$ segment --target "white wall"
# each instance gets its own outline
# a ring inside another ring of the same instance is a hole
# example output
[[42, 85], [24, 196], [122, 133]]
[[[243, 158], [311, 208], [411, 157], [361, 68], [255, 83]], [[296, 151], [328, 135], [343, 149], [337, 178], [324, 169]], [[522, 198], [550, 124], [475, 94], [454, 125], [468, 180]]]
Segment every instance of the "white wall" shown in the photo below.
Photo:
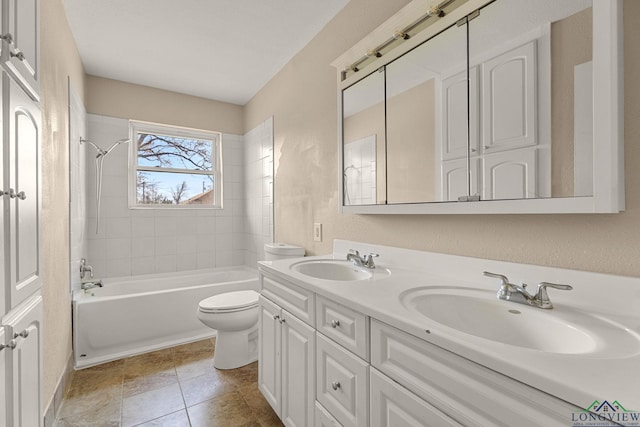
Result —
[[[244, 264], [245, 259], [244, 216], [244, 158], [243, 139], [242, 135], [222, 134], [224, 185], [223, 209], [129, 209], [127, 197], [128, 173], [128, 145], [120, 145], [104, 159], [101, 214], [99, 230], [96, 234], [96, 207], [95, 150], [87, 148], [87, 228], [88, 249], [87, 260], [94, 270], [94, 276], [101, 278], [230, 266]], [[128, 120], [91, 114], [88, 117], [88, 138], [101, 147], [108, 148], [115, 140], [129, 137]]]
[[264, 259], [264, 252], [263, 248], [265, 243], [273, 242], [273, 118], [272, 116], [245, 134], [244, 138], [245, 144], [244, 170], [245, 196], [245, 243], [246, 253], [245, 260], [247, 265], [255, 266], [257, 261]]

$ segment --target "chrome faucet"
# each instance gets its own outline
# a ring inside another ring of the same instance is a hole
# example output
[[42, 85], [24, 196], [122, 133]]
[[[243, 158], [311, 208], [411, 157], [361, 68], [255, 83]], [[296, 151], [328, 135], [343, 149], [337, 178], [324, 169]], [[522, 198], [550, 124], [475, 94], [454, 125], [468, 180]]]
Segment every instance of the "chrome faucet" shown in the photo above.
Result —
[[93, 273], [92, 268], [91, 266], [86, 264], [86, 260], [87, 259], [83, 258], [80, 261], [80, 265], [79, 269], [80, 273], [80, 278], [84, 280], [86, 273], [90, 273], [90, 278], [93, 278]]
[[526, 289], [527, 285], [523, 283], [521, 287], [510, 283], [508, 278], [502, 274], [498, 274], [485, 271], [484, 275], [488, 277], [497, 278], [502, 281], [501, 286], [497, 293], [497, 298], [503, 300], [524, 304], [544, 309], [551, 309], [553, 306], [547, 294], [547, 287], [562, 290], [573, 290], [572, 286], [547, 282], [541, 282], [538, 286], [536, 295], [531, 295]]
[[96, 280], [98, 281], [90, 281], [82, 283], [81, 284], [81, 289], [86, 291], [95, 287], [103, 287], [101, 280]]
[[360, 266], [371, 269], [375, 269], [375, 264], [373, 260], [374, 257], [379, 257], [379, 254], [371, 253], [367, 255], [360, 256], [359, 251], [350, 249], [346, 257], [347, 261], [352, 261], [356, 266]]

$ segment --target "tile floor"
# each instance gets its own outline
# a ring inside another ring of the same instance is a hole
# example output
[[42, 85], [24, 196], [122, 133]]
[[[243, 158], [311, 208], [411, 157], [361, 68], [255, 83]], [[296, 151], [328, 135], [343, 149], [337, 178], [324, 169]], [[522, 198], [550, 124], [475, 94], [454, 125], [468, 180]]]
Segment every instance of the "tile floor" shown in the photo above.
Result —
[[280, 421], [263, 397], [257, 386], [257, 362], [235, 370], [218, 370], [213, 367], [213, 351], [216, 341], [212, 339], [132, 357], [75, 372], [69, 391], [63, 402], [57, 422], [57, 427], [166, 426], [174, 427], [255, 426], [283, 426]]

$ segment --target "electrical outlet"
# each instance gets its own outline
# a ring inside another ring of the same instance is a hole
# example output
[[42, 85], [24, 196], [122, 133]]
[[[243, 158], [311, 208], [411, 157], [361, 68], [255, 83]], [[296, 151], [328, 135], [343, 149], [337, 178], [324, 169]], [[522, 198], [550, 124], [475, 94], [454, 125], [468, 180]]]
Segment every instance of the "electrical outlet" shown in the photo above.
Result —
[[321, 242], [322, 240], [322, 224], [320, 223], [314, 223], [313, 232], [314, 241]]

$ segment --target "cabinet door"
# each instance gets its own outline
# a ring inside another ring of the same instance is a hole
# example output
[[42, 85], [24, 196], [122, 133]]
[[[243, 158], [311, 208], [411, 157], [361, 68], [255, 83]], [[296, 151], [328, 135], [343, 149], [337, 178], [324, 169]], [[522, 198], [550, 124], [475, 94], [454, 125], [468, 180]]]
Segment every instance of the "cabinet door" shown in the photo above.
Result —
[[537, 151], [534, 147], [533, 149], [520, 149], [485, 155], [483, 159], [483, 192], [482, 199], [486, 200], [535, 198], [539, 196], [537, 189]]
[[442, 117], [443, 121], [442, 132], [442, 160], [450, 159], [465, 158], [469, 155], [477, 154], [478, 148], [479, 132], [478, 109], [479, 111], [478, 66], [469, 67], [468, 81], [466, 71], [462, 72], [443, 80], [442, 87]]
[[436, 427], [460, 427], [461, 425], [437, 409], [376, 370], [371, 368], [370, 388], [371, 427], [410, 427], [424, 425]]
[[284, 310], [281, 315], [282, 335], [282, 356], [281, 360], [282, 368], [282, 408], [281, 419], [285, 425], [302, 427], [313, 425], [314, 419], [315, 383], [315, 330]]
[[478, 193], [478, 167], [479, 159], [476, 157], [470, 159], [468, 163], [466, 159], [449, 160], [442, 162], [440, 182], [440, 201], [458, 201], [459, 197], [463, 196], [474, 195]]
[[16, 344], [11, 356], [11, 376], [13, 407], [13, 425], [23, 427], [34, 427], [41, 426], [41, 388], [40, 384], [42, 376], [41, 347], [42, 297], [38, 295], [33, 297], [19, 308], [8, 318], [6, 323]]
[[326, 409], [322, 407], [320, 403], [316, 401], [315, 406], [315, 427], [342, 427], [340, 423], [332, 417]]
[[5, 138], [9, 146], [8, 171], [8, 188], [13, 193], [9, 196], [9, 217], [10, 263], [9, 267], [10, 307], [14, 307], [38, 290], [41, 284], [40, 275], [39, 244], [40, 212], [39, 152], [40, 146], [40, 111], [36, 103], [11, 79], [3, 72], [4, 102], [8, 99], [8, 108], [5, 108]]
[[34, 99], [38, 99], [39, 89], [39, 61], [40, 51], [39, 34], [40, 30], [39, 21], [39, 0], [8, 0], [7, 16], [5, 18], [7, 33], [11, 35], [12, 43], [8, 45], [3, 53], [4, 63], [14, 78], [30, 92]]
[[260, 390], [269, 404], [273, 408], [277, 415], [281, 417], [281, 325], [280, 323], [281, 309], [276, 305], [267, 299], [261, 296], [260, 301], [259, 332], [259, 377], [258, 381]]
[[533, 145], [537, 144], [537, 124], [536, 101], [537, 80], [536, 41], [527, 44], [504, 53], [484, 63], [482, 74], [482, 145], [485, 153], [495, 151]]

